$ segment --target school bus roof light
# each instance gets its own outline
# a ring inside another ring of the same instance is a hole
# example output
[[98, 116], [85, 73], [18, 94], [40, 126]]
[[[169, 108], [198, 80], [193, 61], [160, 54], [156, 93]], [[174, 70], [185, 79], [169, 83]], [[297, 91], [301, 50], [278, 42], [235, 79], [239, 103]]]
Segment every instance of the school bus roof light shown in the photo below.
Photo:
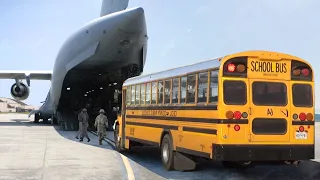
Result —
[[241, 64], [237, 65], [237, 67], [236, 69], [238, 70], [236, 71], [241, 73], [245, 71], [245, 65]]
[[227, 65], [227, 68], [228, 72], [234, 72], [236, 70], [236, 66], [233, 64], [231, 63]]
[[307, 113], [306, 118], [308, 121], [314, 120], [313, 119], [313, 114], [312, 113]]
[[301, 70], [297, 68], [293, 70], [293, 75], [295, 76], [299, 76], [301, 72]]
[[309, 74], [309, 69], [305, 68], [303, 69], [301, 70], [303, 71], [301, 71], [304, 76], [308, 76]]
[[299, 114], [299, 118], [301, 121], [305, 121], [307, 117], [306, 118], [306, 114], [302, 112], [302, 113]]

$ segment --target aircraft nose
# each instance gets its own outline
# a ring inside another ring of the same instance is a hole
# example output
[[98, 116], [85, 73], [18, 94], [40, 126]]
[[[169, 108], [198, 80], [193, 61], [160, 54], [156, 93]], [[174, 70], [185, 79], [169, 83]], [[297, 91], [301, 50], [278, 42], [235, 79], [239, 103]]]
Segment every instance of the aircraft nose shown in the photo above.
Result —
[[120, 29], [125, 32], [128, 33], [141, 33], [145, 30], [146, 26], [145, 20], [144, 9], [140, 7], [138, 8], [131, 9], [125, 12], [126, 19], [124, 23], [122, 25]]

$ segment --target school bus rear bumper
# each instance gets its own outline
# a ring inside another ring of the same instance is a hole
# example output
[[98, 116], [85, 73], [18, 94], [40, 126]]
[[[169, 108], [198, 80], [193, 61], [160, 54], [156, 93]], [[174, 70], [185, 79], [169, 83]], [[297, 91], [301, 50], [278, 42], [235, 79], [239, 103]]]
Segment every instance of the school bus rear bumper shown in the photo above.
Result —
[[314, 159], [315, 155], [315, 145], [229, 145], [213, 144], [212, 148], [213, 150], [212, 156], [213, 155], [212, 159], [218, 161], [270, 161], [303, 160]]

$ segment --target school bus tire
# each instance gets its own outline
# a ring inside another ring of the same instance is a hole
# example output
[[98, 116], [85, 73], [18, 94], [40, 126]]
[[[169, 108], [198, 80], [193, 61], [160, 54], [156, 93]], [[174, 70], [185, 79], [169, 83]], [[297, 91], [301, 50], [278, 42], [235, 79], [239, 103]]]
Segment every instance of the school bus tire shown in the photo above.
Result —
[[174, 166], [174, 158], [173, 143], [171, 138], [169, 134], [165, 134], [162, 140], [161, 147], [161, 155], [162, 163], [164, 167], [167, 171], [173, 170]]
[[114, 133], [114, 136], [115, 148], [118, 152], [122, 152], [123, 150], [121, 147], [121, 142], [122, 144], [121, 140], [122, 141], [120, 136], [119, 133], [119, 125], [116, 125]]

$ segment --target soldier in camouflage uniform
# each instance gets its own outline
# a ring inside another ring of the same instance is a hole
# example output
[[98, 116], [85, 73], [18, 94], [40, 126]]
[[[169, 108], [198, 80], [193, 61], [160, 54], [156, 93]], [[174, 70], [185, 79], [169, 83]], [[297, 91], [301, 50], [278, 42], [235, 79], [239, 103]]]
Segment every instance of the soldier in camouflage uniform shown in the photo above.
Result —
[[82, 142], [84, 137], [86, 137], [89, 143], [90, 141], [90, 139], [88, 135], [87, 131], [89, 124], [88, 125], [89, 118], [89, 114], [88, 116], [87, 110], [88, 109], [84, 108], [81, 113], [80, 112], [78, 116], [79, 122], [82, 122], [82, 132], [80, 138], [80, 142]]
[[104, 115], [105, 113], [106, 112], [102, 109], [101, 108], [99, 112], [100, 114], [96, 117], [94, 126], [98, 129], [97, 130], [99, 140], [99, 144], [102, 145], [102, 141], [106, 135], [106, 128], [108, 128], [108, 120], [106, 116]]

